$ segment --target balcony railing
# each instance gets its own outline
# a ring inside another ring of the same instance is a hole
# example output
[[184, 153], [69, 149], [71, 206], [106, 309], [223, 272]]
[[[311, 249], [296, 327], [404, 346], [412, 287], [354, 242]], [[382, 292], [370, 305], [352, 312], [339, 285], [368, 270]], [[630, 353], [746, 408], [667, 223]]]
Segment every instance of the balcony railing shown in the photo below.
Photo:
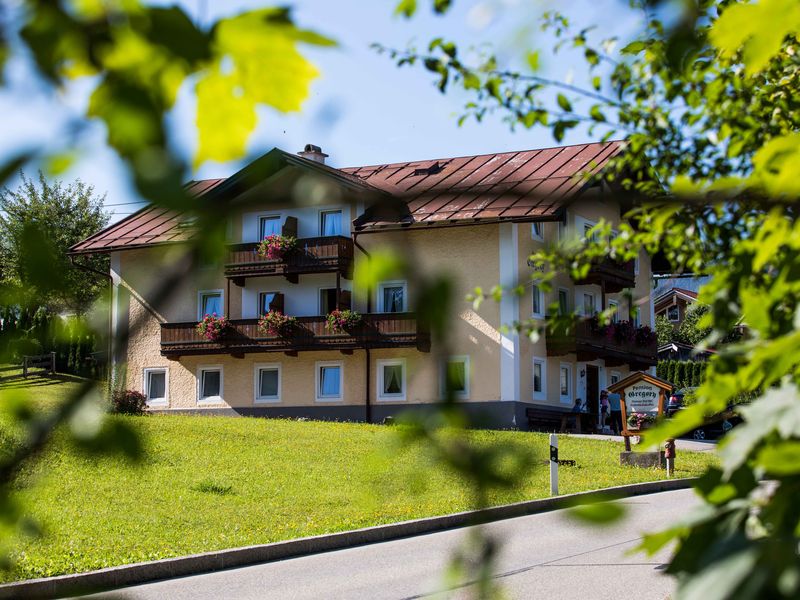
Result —
[[428, 334], [419, 331], [414, 313], [391, 313], [387, 314], [363, 314], [363, 323], [348, 333], [334, 334], [326, 329], [327, 318], [323, 316], [297, 317], [296, 327], [286, 336], [269, 336], [258, 329], [258, 319], [233, 320], [230, 327], [219, 340], [211, 342], [201, 337], [196, 331], [196, 323], [162, 323], [161, 328], [161, 355], [174, 357], [188, 355], [226, 353], [236, 355], [259, 352], [288, 352], [334, 350], [346, 351], [369, 348], [413, 347], [428, 352], [430, 344]]
[[299, 274], [331, 272], [340, 272], [343, 276], [350, 278], [353, 266], [354, 250], [352, 239], [340, 236], [326, 236], [328, 237], [305, 238], [298, 239], [297, 250], [283, 259], [268, 260], [257, 253], [258, 243], [245, 243], [230, 246], [228, 258], [225, 267], [225, 276], [232, 279], [238, 285], [243, 285], [243, 278], [261, 276], [285, 276], [291, 280], [296, 281]]
[[591, 266], [586, 278], [574, 282], [578, 284], [591, 284], [604, 285], [606, 293], [616, 293], [627, 288], [631, 288], [635, 286], [635, 265], [633, 260], [622, 262], [617, 261], [606, 256], [605, 258], [596, 262]]
[[605, 359], [607, 367], [629, 363], [634, 368], [641, 368], [656, 365], [657, 343], [654, 332], [648, 328], [633, 328], [625, 324], [612, 324], [606, 327], [599, 327], [595, 319], [584, 319], [576, 321], [567, 328], [560, 328], [555, 331], [547, 333], [546, 344], [548, 356], [559, 356], [572, 353], [577, 354], [577, 361], [589, 361], [599, 359]]

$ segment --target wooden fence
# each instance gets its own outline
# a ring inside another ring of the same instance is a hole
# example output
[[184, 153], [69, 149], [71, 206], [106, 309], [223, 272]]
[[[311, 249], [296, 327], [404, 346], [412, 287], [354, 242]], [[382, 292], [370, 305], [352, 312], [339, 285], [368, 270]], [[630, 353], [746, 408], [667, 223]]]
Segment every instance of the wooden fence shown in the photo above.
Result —
[[23, 377], [27, 378], [30, 369], [42, 369], [51, 374], [55, 374], [56, 370], [56, 352], [51, 352], [47, 354], [23, 357]]

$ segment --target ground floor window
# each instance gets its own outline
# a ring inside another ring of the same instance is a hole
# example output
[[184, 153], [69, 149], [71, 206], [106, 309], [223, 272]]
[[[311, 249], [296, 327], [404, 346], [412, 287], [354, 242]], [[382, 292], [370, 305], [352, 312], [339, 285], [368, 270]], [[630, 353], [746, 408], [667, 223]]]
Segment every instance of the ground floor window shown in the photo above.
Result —
[[197, 377], [198, 383], [198, 403], [209, 403], [222, 402], [223, 390], [223, 367], [220, 365], [207, 365], [198, 367], [198, 373]]
[[342, 400], [343, 376], [343, 367], [341, 362], [320, 362], [316, 364], [316, 400], [322, 401]]
[[559, 384], [560, 386], [560, 399], [563, 401], [571, 401], [572, 397], [572, 367], [568, 364], [562, 363], [559, 368], [560, 376]]
[[280, 400], [281, 374], [280, 365], [274, 364], [267, 364], [263, 365], [256, 365], [255, 370], [255, 402], [274, 402]]
[[378, 380], [378, 399], [385, 400], [406, 400], [405, 361], [404, 359], [377, 360]]
[[160, 405], [166, 405], [168, 401], [167, 368], [148, 368], [144, 370], [144, 394], [147, 400], [147, 404], [151, 406]]
[[456, 398], [461, 399], [465, 399], [469, 398], [469, 356], [453, 356], [446, 360], [443, 368], [442, 377], [442, 395], [444, 396], [449, 392]]
[[533, 398], [536, 400], [542, 400], [546, 399], [546, 361], [542, 359], [533, 358]]

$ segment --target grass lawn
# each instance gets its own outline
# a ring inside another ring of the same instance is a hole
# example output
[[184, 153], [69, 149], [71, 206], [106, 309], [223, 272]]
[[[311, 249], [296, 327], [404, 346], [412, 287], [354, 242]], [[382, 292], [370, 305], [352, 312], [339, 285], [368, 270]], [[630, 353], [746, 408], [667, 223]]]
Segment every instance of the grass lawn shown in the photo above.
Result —
[[[401, 448], [395, 428], [371, 425], [220, 417], [168, 416], [116, 417], [133, 423], [147, 450], [142, 464], [129, 464], [117, 458], [89, 456], [76, 451], [60, 433], [51, 448], [19, 477], [18, 493], [30, 515], [44, 527], [44, 536], [17, 541], [12, 571], [0, 572], [3, 581], [73, 573], [122, 564], [307, 536], [471, 509], [470, 492], [457, 476], [432, 463], [422, 448]], [[578, 466], [561, 468], [560, 492], [567, 493], [664, 478], [663, 471], [618, 466], [620, 443], [561, 436], [560, 456], [576, 460]], [[517, 488], [493, 491], [491, 501], [498, 504], [548, 496], [549, 478], [547, 467], [537, 465]], [[544, 462], [548, 443], [547, 435], [521, 432], [474, 431], [469, 438], [476, 443], [515, 442]], [[66, 379], [55, 384], [38, 377], [28, 384], [44, 407], [54, 402], [78, 381]], [[680, 453], [676, 471], [679, 477], [698, 475], [715, 458], [708, 454]], [[14, 438], [5, 421], [0, 420], [0, 448], [8, 449]], [[0, 384], [0, 401], [16, 384]]]

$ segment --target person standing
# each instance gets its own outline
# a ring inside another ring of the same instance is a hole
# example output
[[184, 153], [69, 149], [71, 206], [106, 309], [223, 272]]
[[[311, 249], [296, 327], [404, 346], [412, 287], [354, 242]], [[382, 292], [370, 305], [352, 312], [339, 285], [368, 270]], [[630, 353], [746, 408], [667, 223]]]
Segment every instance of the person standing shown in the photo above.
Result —
[[608, 394], [607, 390], [602, 390], [600, 394], [600, 428], [601, 432], [605, 432], [606, 421], [609, 416], [609, 405]]
[[620, 435], [622, 431], [621, 397], [619, 393], [610, 393], [607, 398], [610, 410], [610, 417], [611, 425], [614, 435]]

